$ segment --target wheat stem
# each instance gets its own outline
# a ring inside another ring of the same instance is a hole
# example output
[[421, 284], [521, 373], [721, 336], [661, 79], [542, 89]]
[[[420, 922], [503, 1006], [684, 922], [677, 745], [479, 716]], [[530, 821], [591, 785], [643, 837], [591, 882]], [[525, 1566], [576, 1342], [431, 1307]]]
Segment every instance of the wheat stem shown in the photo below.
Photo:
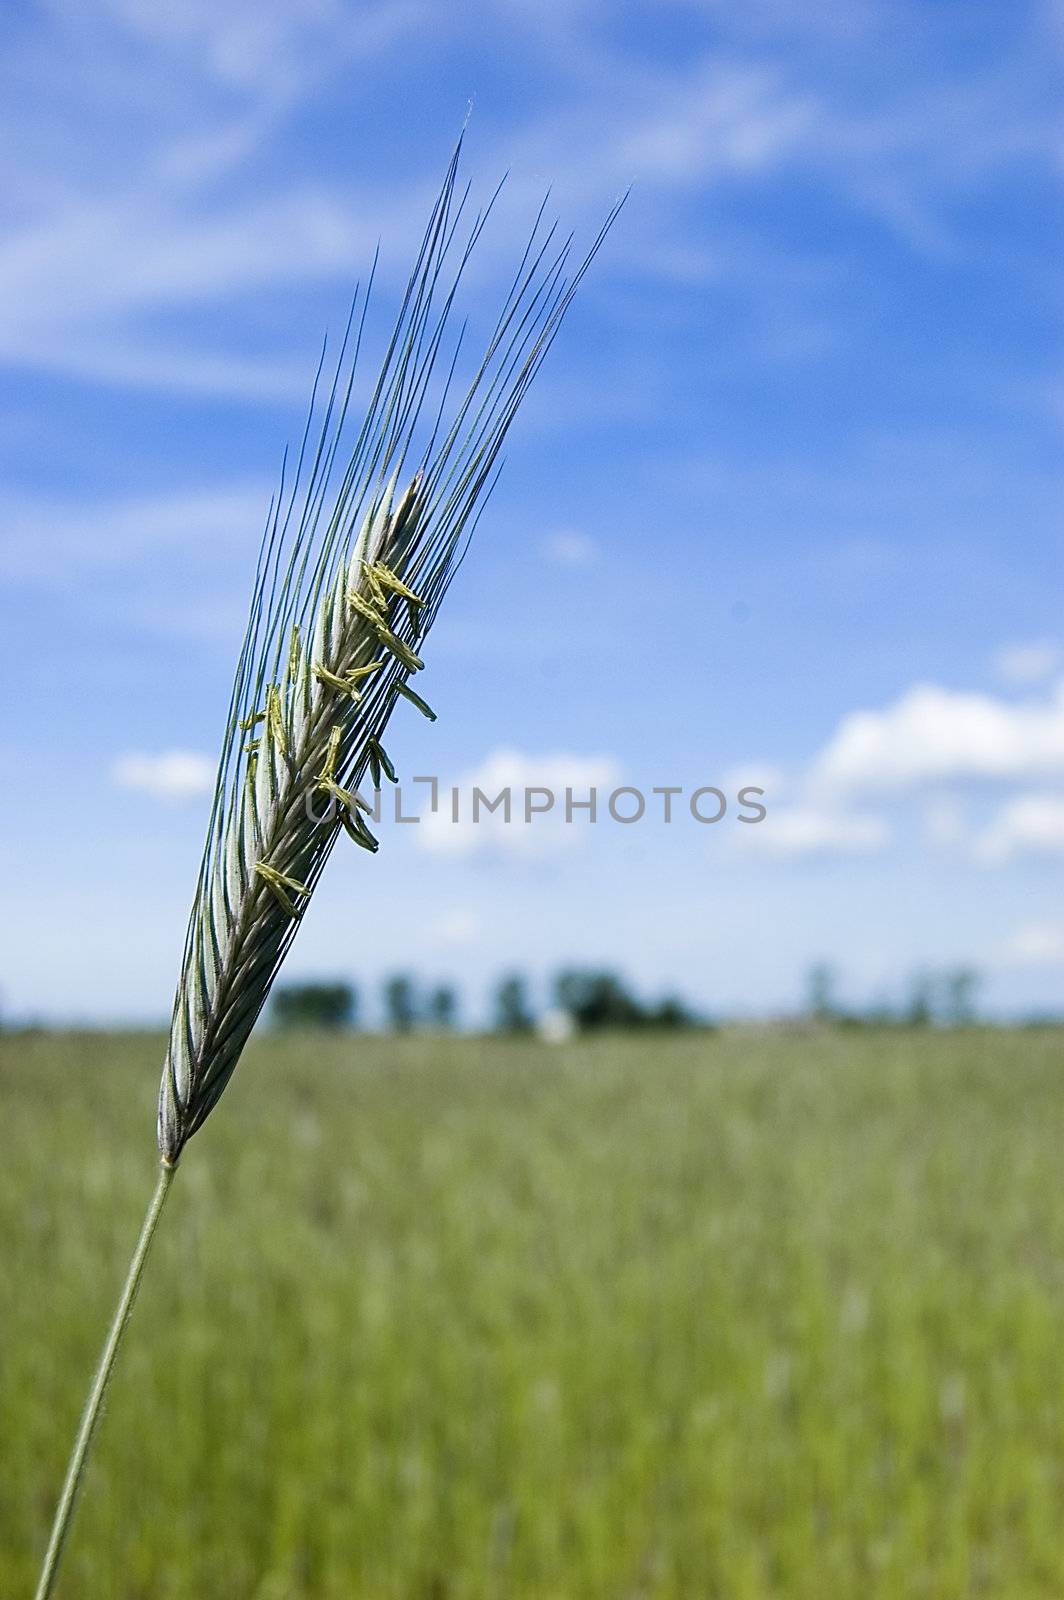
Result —
[[52, 1595], [66, 1538], [71, 1522], [88, 1455], [102, 1410], [121, 1340], [137, 1294], [144, 1266], [161, 1212], [176, 1169], [164, 1162], [135, 1247], [126, 1278], [88, 1396], [55, 1515], [48, 1546], [34, 1600], [46, 1600]]

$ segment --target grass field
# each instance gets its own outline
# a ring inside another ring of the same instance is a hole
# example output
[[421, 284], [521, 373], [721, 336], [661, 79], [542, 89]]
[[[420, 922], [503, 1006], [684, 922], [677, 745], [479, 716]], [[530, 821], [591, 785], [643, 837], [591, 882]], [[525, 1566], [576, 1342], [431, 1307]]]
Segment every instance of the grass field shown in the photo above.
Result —
[[[188, 1150], [166, 1213], [81, 1502], [60, 1593], [74, 1600], [455, 1600], [476, 1597], [992, 1597], [1023, 1600], [1064, 1594], [1064, 1035], [1048, 1032], [897, 1032], [816, 1036], [730, 1034], [570, 1044], [269, 1038], [253, 1046], [218, 1112]], [[0, 1596], [28, 1596], [84, 1388], [153, 1178], [153, 1101], [162, 1044], [154, 1038], [46, 1037], [0, 1039]]]

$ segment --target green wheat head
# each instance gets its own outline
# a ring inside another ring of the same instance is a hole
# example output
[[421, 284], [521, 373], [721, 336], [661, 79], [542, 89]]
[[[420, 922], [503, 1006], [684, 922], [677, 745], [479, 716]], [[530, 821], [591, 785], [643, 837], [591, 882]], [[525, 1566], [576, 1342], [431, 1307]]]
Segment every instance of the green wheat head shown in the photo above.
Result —
[[351, 420], [353, 387], [370, 286], [356, 298], [328, 393], [319, 398], [324, 355], [291, 485], [282, 480], [263, 535], [245, 638], [238, 659], [205, 846], [185, 942], [159, 1099], [158, 1140], [164, 1162], [172, 1166], [222, 1094], [267, 997], [333, 846], [341, 832], [370, 853], [376, 851], [359, 785], [396, 777], [382, 742], [389, 720], [401, 699], [432, 719], [435, 714], [409, 681], [421, 671], [427, 635], [497, 472], [502, 442], [587, 267], [617, 212], [614, 207], [587, 257], [570, 272], [570, 240], [558, 243], [541, 210], [486, 349], [469, 382], [453, 399], [460, 335], [450, 355], [439, 401], [429, 395], [462, 274], [491, 208], [463, 223], [468, 193], [457, 194], [459, 143], [432, 211], [365, 414], [356, 429]]

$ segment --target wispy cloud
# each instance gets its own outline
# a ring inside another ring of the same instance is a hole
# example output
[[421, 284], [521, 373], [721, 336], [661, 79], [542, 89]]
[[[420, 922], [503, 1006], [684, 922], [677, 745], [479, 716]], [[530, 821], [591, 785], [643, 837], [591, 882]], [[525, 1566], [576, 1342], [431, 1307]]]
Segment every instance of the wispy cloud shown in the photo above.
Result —
[[[184, 0], [179, 7], [160, 7], [147, 0], [105, 0], [99, 10], [119, 28], [167, 57], [180, 59], [229, 89], [268, 95], [287, 94], [313, 70], [321, 70], [322, 57], [343, 47], [354, 36], [345, 7], [330, 0], [294, 7], [281, 0], [224, 0], [220, 5], [209, 0]], [[366, 7], [368, 26], [393, 7]], [[69, 3], [56, 6], [69, 15]]]
[[[366, 60], [395, 43], [423, 18], [425, 7], [416, 0], [367, 0], [355, 12], [341, 0], [312, 0], [295, 7], [286, 0], [186, 0], [178, 7], [160, 7], [151, 0], [105, 0], [89, 9], [72, 0], [49, 0], [45, 8], [57, 22], [58, 44], [83, 44], [90, 38], [105, 58], [133, 48], [143, 72], [176, 75], [214, 85], [224, 94], [255, 103], [283, 104], [297, 98], [353, 62]], [[137, 86], [129, 85], [131, 98]]]
[[594, 564], [600, 553], [598, 544], [592, 537], [578, 530], [566, 529], [553, 533], [543, 542], [543, 553], [551, 563], [565, 567], [582, 567]]
[[1004, 955], [1006, 962], [1024, 967], [1054, 966], [1064, 964], [1064, 922], [1033, 922], [1024, 925], [1017, 930], [1005, 947]]
[[264, 484], [233, 484], [209, 489], [104, 501], [85, 507], [66, 499], [10, 496], [0, 502], [0, 569], [8, 579], [35, 583], [53, 590], [67, 591], [89, 571], [119, 570], [128, 575], [132, 568], [154, 566], [169, 552], [179, 552], [186, 566], [199, 552], [216, 560], [220, 546], [250, 551], [264, 523], [269, 500], [269, 486]]
[[267, 514], [271, 487], [264, 481], [103, 500], [85, 505], [60, 497], [0, 495], [0, 577], [21, 608], [45, 606], [54, 619], [57, 604], [82, 625], [89, 624], [104, 647], [130, 632], [158, 643], [200, 641], [209, 647], [223, 642], [235, 650], [247, 616], [248, 580]]
[[978, 835], [974, 847], [976, 859], [991, 865], [1001, 865], [1023, 856], [1064, 856], [1064, 795], [1046, 793], [1032, 793], [1015, 796], [1002, 807], [985, 830]]
[[[0, 122], [22, 148], [18, 192], [24, 199], [0, 234], [0, 361], [140, 387], [189, 389], [268, 399], [290, 391], [283, 338], [265, 356], [163, 338], [150, 320], [271, 289], [351, 278], [367, 264], [381, 234], [401, 252], [423, 208], [423, 185], [370, 189], [323, 178], [247, 169], [275, 137], [285, 116], [324, 80], [397, 45], [423, 14], [417, 0], [389, 0], [357, 10], [326, 0], [302, 7], [240, 0], [166, 8], [138, 0], [114, 0], [89, 8], [52, 0], [39, 29], [24, 36], [19, 61], [0, 71], [8, 97]], [[71, 130], [64, 143], [24, 138], [41, 101]], [[77, 70], [91, 57], [93, 73]]]
[[[721, 58], [716, 51], [670, 71], [650, 70], [643, 61], [611, 56], [608, 75], [586, 84], [547, 118], [532, 117], [509, 137], [507, 158], [519, 189], [549, 171], [554, 189], [568, 204], [601, 203], [602, 195], [634, 184], [638, 234], [643, 248], [648, 221], [655, 232], [679, 196], [696, 194], [704, 198], [712, 188], [727, 181], [756, 181], [797, 155], [819, 114], [815, 96], [789, 82], [780, 70]], [[676, 239], [675, 217], [667, 238]]]
[[480, 924], [476, 913], [466, 908], [456, 907], [441, 914], [432, 925], [431, 933], [436, 943], [452, 948], [466, 947], [476, 942], [480, 931]]
[[994, 657], [994, 666], [997, 673], [1006, 683], [1023, 686], [1040, 683], [1053, 676], [1058, 670], [1062, 661], [1061, 647], [1056, 643], [1045, 640], [1003, 646]]
[[[252, 291], [354, 274], [371, 259], [379, 223], [367, 221], [382, 206], [305, 185], [262, 199], [211, 208], [186, 209], [144, 191], [65, 203], [0, 239], [0, 357], [14, 364], [68, 369], [112, 381], [132, 378], [138, 385], [216, 387], [254, 396], [256, 378], [265, 378], [263, 398], [276, 398], [278, 356], [256, 362], [229, 354], [189, 351], [149, 333], [143, 350], [133, 333], [144, 314], [207, 302], [217, 304]], [[108, 347], [117, 335], [117, 355]]]
[[887, 847], [891, 836], [888, 824], [881, 816], [820, 809], [811, 806], [772, 810], [761, 824], [747, 829], [737, 839], [752, 854], [757, 853], [781, 859], [826, 858], [877, 855]]
[[[20, 148], [20, 203], [0, 240], [0, 360], [117, 384], [218, 392], [250, 400], [285, 394], [290, 355], [281, 336], [255, 361], [233, 341], [225, 349], [163, 338], [151, 322], [284, 286], [290, 291], [354, 277], [380, 237], [402, 257], [423, 210], [430, 176], [357, 183], [310, 167], [264, 161], [289, 117], [307, 102], [332, 96], [344, 72], [389, 60], [432, 13], [421, 0], [379, 0], [353, 10], [336, 0], [294, 7], [279, 0], [195, 0], [173, 9], [144, 0], [108, 0], [99, 8], [52, 0], [42, 24], [7, 71], [6, 132]], [[612, 258], [645, 276], [748, 284], [796, 254], [797, 244], [767, 249], [734, 199], [791, 170], [856, 213], [872, 213], [921, 252], [957, 248], [956, 204], [1018, 162], [1053, 163], [1056, 119], [1007, 69], [971, 83], [945, 75], [915, 97], [883, 76], [866, 96], [846, 93], [834, 64], [813, 51], [795, 57], [789, 45], [796, 32], [857, 49], [869, 28], [805, 26], [787, 4], [765, 9], [758, 28], [730, 27], [726, 8], [710, 8], [690, 50], [668, 66], [617, 40], [601, 8], [573, 5], [560, 16], [551, 96], [531, 96], [497, 143], [497, 165], [510, 164], [521, 220], [551, 180], [562, 203], [582, 214], [634, 181], [637, 194]], [[447, 16], [446, 35], [487, 29], [496, 49], [521, 54], [532, 15], [521, 7], [486, 4], [465, 20]], [[761, 340], [774, 355], [830, 350], [837, 331], [822, 301]], [[70, 127], [67, 140], [23, 140], [42, 103]]]
[[[835, 55], [812, 49], [797, 56], [790, 46], [799, 8], [782, 4], [765, 11], [760, 28], [732, 30], [722, 6], [705, 17], [722, 37], [666, 69], [617, 50], [606, 51], [588, 26], [567, 44], [584, 66], [573, 102], [514, 135], [512, 150], [517, 169], [552, 170], [562, 192], [589, 198], [607, 184], [635, 186], [635, 209], [645, 220], [638, 232], [645, 270], [686, 250], [689, 262], [699, 259], [698, 231], [675, 206], [685, 196], [704, 200], [719, 188], [720, 212], [729, 217], [728, 195], [747, 193], [782, 173], [793, 173], [856, 217], [872, 218], [921, 258], [972, 255], [986, 245], [976, 233], [967, 237], [959, 211], [1017, 166], [1039, 170], [1052, 182], [1059, 143], [1053, 93], [1047, 82], [1040, 91], [1029, 61], [1018, 60], [977, 76], [940, 72], [914, 92], [906, 78], [867, 55], [860, 74], [843, 72]], [[804, 29], [848, 50], [852, 68], [877, 29]], [[715, 276], [719, 257], [700, 254]]]
[[215, 764], [202, 754], [178, 749], [155, 754], [131, 753], [119, 757], [112, 766], [111, 779], [116, 787], [143, 793], [156, 800], [171, 803], [179, 803], [210, 792], [214, 780]]
[[790, 86], [773, 72], [740, 66], [705, 63], [685, 82], [673, 84], [674, 95], [645, 116], [634, 118], [629, 129], [614, 145], [610, 158], [622, 173], [627, 165], [637, 178], [689, 185], [731, 173], [757, 173], [794, 154], [817, 120], [818, 109], [813, 97]]

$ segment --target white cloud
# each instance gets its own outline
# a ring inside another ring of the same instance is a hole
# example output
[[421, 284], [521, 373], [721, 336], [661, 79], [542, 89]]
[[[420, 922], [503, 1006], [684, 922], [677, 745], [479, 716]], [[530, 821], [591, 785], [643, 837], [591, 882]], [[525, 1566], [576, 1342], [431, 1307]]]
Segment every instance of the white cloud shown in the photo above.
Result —
[[[589, 815], [586, 809], [575, 809], [596, 789], [599, 817], [605, 816], [608, 798], [618, 779], [618, 764], [609, 756], [550, 752], [539, 756], [512, 749], [502, 749], [491, 753], [480, 766], [462, 775], [452, 784], [440, 784], [437, 813], [426, 812], [417, 831], [418, 843], [432, 852], [462, 856], [488, 851], [530, 858], [543, 858], [577, 847], [588, 838]], [[488, 805], [505, 792], [510, 793], [509, 821], [503, 804], [489, 812]], [[574, 804], [571, 821], [566, 821], [567, 789]], [[458, 793], [458, 821], [453, 821], [452, 790]], [[478, 819], [473, 821], [474, 791], [479, 792]], [[531, 820], [526, 820], [526, 800], [532, 805]]]
[[[1064, 793], [1055, 786], [1064, 776], [1064, 686], [1061, 682], [1046, 698], [1017, 701], [923, 685], [915, 686], [883, 709], [844, 714], [828, 744], [801, 769], [786, 775], [767, 770], [757, 779], [754, 765], [729, 774], [728, 785], [758, 781], [769, 794], [769, 817], [749, 842], [781, 857], [872, 853], [885, 847], [889, 836], [886, 818], [859, 810], [861, 802], [877, 801], [876, 811], [917, 798], [912, 835], [928, 849], [988, 865], [1002, 865], [1024, 856], [1064, 856]], [[991, 818], [980, 826], [971, 786], [992, 781], [1007, 790]], [[783, 788], [793, 803], [779, 811], [772, 802]]]
[[741, 843], [757, 847], [764, 852], [785, 859], [820, 857], [872, 855], [881, 852], [889, 842], [890, 834], [885, 820], [875, 815], [836, 813], [801, 806], [782, 811], [769, 810], [767, 817], [758, 825], [744, 830]]
[[975, 858], [987, 864], [1003, 864], [1024, 855], [1064, 855], [1064, 796], [1041, 793], [1018, 795], [1005, 804], [975, 843]]
[[451, 947], [468, 946], [476, 941], [479, 931], [479, 920], [471, 910], [456, 908], [442, 915], [433, 926], [433, 936], [438, 943]]
[[599, 546], [591, 537], [577, 530], [560, 530], [544, 541], [544, 553], [549, 560], [559, 565], [573, 567], [587, 566], [594, 563], [599, 553]]
[[981, 694], [957, 692], [932, 685], [917, 685], [882, 711], [857, 711], [844, 717], [832, 739], [813, 764], [811, 779], [817, 789], [834, 794], [900, 793], [928, 785], [953, 781], [999, 780], [1030, 781], [1064, 774], [1064, 683], [1048, 701], [1013, 703]]
[[759, 788], [763, 790], [766, 804], [773, 805], [788, 789], [788, 782], [782, 768], [761, 760], [745, 762], [725, 771], [720, 779], [720, 786], [728, 796], [736, 795], [744, 788]]
[[1048, 640], [1006, 646], [998, 651], [994, 659], [994, 666], [997, 673], [1006, 683], [1017, 685], [1029, 685], [1043, 682], [1057, 671], [1061, 663], [1061, 648]]
[[1019, 928], [1006, 947], [1005, 956], [1010, 963], [1022, 966], [1036, 966], [1064, 964], [1064, 923], [1032, 923]]
[[111, 781], [118, 787], [140, 792], [165, 802], [179, 802], [212, 791], [215, 775], [215, 764], [202, 754], [174, 749], [154, 755], [130, 753], [117, 759], [111, 769]]

